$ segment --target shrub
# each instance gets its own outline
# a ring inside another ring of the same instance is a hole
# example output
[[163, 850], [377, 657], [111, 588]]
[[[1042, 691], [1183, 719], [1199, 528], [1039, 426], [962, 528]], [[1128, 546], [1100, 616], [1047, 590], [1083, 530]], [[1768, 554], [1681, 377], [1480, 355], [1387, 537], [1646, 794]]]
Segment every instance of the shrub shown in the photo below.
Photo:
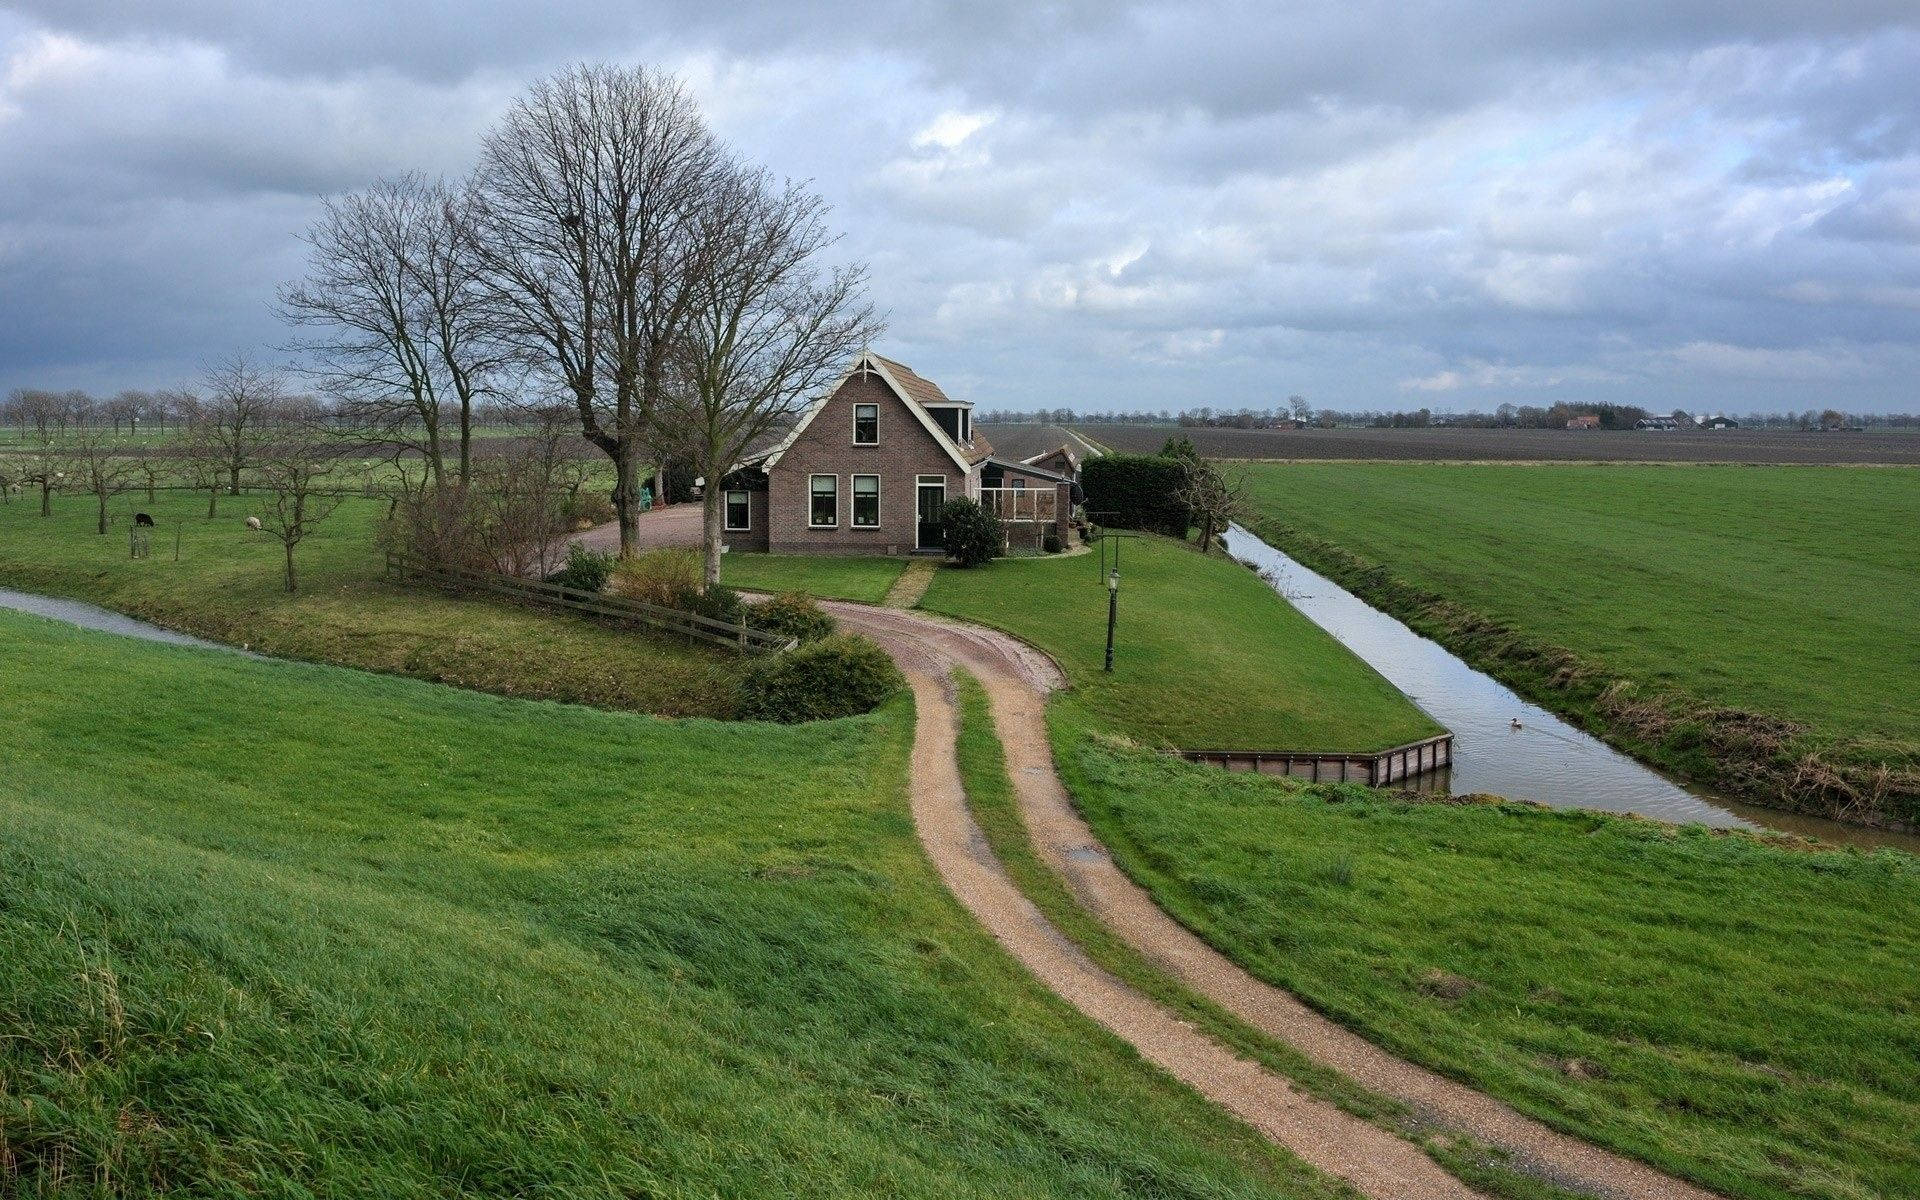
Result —
[[1113, 528], [1146, 530], [1184, 538], [1192, 522], [1188, 508], [1177, 498], [1186, 481], [1187, 462], [1179, 458], [1161, 455], [1113, 454], [1090, 460], [1083, 466], [1082, 479], [1088, 513], [1097, 516], [1102, 524]]
[[904, 679], [888, 655], [874, 641], [858, 635], [837, 634], [758, 662], [749, 672], [743, 684], [741, 714], [744, 718], [792, 723], [856, 715], [872, 711], [904, 687]]
[[599, 592], [605, 589], [615, 569], [616, 559], [612, 554], [597, 552], [576, 543], [570, 547], [566, 564], [547, 577], [547, 582], [588, 592]]
[[598, 490], [583, 489], [572, 492], [561, 501], [561, 516], [572, 526], [594, 526], [613, 520], [617, 514], [609, 497]]
[[1043, 536], [1043, 550], [1049, 554], [1061, 553], [1062, 547], [1060, 539], [1056, 531], [1050, 530]]
[[704, 562], [700, 551], [686, 548], [663, 548], [644, 552], [620, 562], [614, 572], [614, 589], [621, 595], [659, 606], [690, 612], [729, 623], [742, 623], [745, 607], [737, 592], [722, 585], [703, 590]]
[[946, 552], [962, 566], [970, 567], [986, 563], [1000, 552], [1002, 541], [1001, 523], [997, 515], [970, 499], [958, 498], [947, 502], [941, 512]]
[[698, 592], [703, 576], [703, 561], [700, 551], [681, 548], [663, 548], [644, 552], [619, 562], [614, 573], [615, 590], [621, 595], [664, 607], [681, 607], [679, 598], [689, 592]]
[[809, 594], [795, 591], [781, 594], [751, 610], [747, 621], [755, 627], [779, 635], [793, 638], [803, 645], [813, 643], [830, 636], [835, 630], [835, 621]]

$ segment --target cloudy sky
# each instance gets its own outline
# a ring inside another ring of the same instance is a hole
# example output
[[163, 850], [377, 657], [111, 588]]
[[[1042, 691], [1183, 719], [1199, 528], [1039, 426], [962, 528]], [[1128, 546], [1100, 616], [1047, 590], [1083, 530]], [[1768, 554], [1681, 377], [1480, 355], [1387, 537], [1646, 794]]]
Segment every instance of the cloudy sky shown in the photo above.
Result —
[[1327, 407], [1456, 409], [1608, 399], [1659, 408], [1920, 410], [1920, 8], [1911, 1], [1681, 0], [1264, 3], [952, 2], [769, 4], [332, 0], [34, 0], [0, 5], [0, 384], [116, 389], [189, 383], [208, 357], [286, 341], [269, 308], [275, 286], [302, 271], [301, 231], [320, 195], [412, 169], [457, 175], [471, 164], [480, 134], [526, 81], [579, 58], [647, 61], [682, 74], [726, 138], [781, 173], [816, 181], [891, 323], [884, 349], [986, 407], [1267, 407], [1298, 391]]

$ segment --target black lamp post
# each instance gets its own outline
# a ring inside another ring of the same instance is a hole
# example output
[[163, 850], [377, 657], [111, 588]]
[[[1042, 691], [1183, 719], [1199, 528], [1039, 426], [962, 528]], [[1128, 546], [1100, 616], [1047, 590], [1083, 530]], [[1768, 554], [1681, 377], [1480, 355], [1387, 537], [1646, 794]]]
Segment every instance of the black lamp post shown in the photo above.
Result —
[[1104, 670], [1110, 674], [1113, 669], [1114, 645], [1115, 628], [1117, 619], [1117, 601], [1119, 586], [1119, 575], [1117, 567], [1108, 574], [1107, 583], [1109, 594], [1109, 607]]

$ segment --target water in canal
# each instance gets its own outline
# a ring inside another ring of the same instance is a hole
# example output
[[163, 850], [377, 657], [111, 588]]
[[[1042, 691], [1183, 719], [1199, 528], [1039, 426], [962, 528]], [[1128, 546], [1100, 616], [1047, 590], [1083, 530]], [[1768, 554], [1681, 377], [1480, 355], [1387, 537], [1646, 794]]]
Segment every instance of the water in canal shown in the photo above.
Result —
[[1488, 793], [1550, 805], [1633, 813], [1662, 820], [1727, 828], [1770, 828], [1819, 837], [1830, 842], [1868, 847], [1890, 845], [1920, 853], [1920, 836], [1885, 832], [1742, 804], [1682, 786], [1517, 695], [1514, 691], [1236, 525], [1225, 537], [1231, 554], [1259, 571], [1296, 608], [1343, 643], [1454, 734], [1452, 768], [1427, 778], [1428, 785], [1458, 795]]
[[151, 641], [244, 654], [249, 653], [238, 648], [173, 631], [83, 602], [0, 588], [0, 608], [51, 618], [84, 628]]

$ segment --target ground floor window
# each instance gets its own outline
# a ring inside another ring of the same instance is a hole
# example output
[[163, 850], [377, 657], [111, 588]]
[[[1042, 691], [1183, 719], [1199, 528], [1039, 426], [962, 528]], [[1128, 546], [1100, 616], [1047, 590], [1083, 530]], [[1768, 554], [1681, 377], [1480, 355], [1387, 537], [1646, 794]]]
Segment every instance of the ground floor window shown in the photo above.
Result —
[[837, 475], [812, 475], [810, 479], [810, 525], [817, 528], [837, 526]]
[[746, 490], [729, 490], [725, 496], [725, 531], [750, 531], [750, 493]]
[[852, 480], [852, 525], [856, 527], [877, 527], [880, 523], [879, 511], [880, 495], [880, 480], [878, 475], [853, 475]]

